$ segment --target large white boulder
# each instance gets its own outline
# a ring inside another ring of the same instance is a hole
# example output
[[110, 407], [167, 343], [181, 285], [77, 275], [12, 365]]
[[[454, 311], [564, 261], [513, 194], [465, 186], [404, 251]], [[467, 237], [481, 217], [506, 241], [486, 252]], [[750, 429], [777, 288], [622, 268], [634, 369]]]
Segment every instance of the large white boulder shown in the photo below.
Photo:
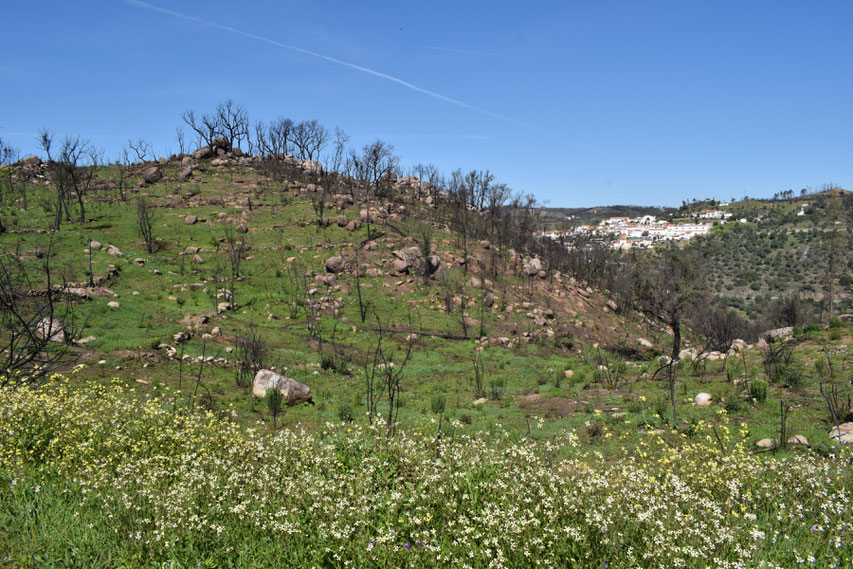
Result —
[[312, 399], [310, 388], [306, 385], [291, 378], [286, 377], [269, 370], [260, 370], [255, 376], [253, 384], [253, 395], [256, 397], [264, 397], [268, 389], [278, 389], [282, 394], [285, 403], [290, 404], [311, 401]]

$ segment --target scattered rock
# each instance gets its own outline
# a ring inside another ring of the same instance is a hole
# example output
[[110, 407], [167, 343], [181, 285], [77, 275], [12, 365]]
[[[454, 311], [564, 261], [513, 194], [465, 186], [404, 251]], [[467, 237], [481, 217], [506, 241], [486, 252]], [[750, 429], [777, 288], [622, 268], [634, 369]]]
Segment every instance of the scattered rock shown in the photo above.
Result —
[[189, 215], [184, 218], [184, 223], [188, 225], [193, 225], [197, 223], [198, 219], [195, 215]]
[[482, 302], [484, 307], [486, 308], [490, 308], [494, 305], [495, 299], [495, 297], [493, 293], [489, 292], [483, 296]]
[[118, 248], [113, 245], [109, 245], [107, 248], [107, 252], [110, 256], [117, 257], [121, 257], [124, 255], [123, 254]]
[[349, 222], [348, 218], [344, 215], [341, 215], [337, 216], [336, 221], [337, 225], [342, 228], [347, 226]]
[[760, 448], [772, 448], [776, 446], [776, 440], [768, 438], [765, 438], [757, 441], [756, 445]]
[[735, 352], [748, 348], [748, 344], [745, 340], [741, 339], [734, 339], [731, 345], [731, 350]]
[[297, 164], [303, 171], [309, 174], [313, 174], [317, 175], [322, 174], [323, 170], [322, 163], [318, 161], [305, 159], [297, 161]]
[[711, 404], [712, 398], [710, 394], [703, 392], [699, 392], [694, 398], [694, 404], [701, 406], [707, 406]]
[[204, 260], [200, 255], [196, 254], [192, 257], [192, 262], [196, 264], [203, 264]]
[[134, 261], [134, 263], [140, 266], [143, 266], [146, 262], [146, 260], [142, 258], [136, 258]]
[[244, 234], [248, 233], [248, 228], [246, 224], [245, 223], [241, 223], [236, 227], [236, 231], [239, 233]]
[[441, 262], [441, 258], [437, 255], [430, 255], [427, 260], [428, 264], [429, 273], [432, 274], [436, 272], [440, 268]]
[[570, 379], [572, 378], [574, 374], [573, 370], [569, 369], [564, 371], [564, 375], [566, 379]]
[[487, 401], [488, 400], [484, 397], [482, 397], [475, 400], [474, 400], [473, 404], [476, 405], [481, 405], [486, 403]]
[[347, 231], [348, 231], [352, 232], [356, 230], [360, 227], [360, 223], [356, 220], [352, 220], [347, 223], [346, 227]]
[[526, 275], [531, 277], [536, 275], [543, 270], [543, 266], [541, 261], [537, 258], [533, 258], [523, 265], [523, 270]]
[[162, 179], [163, 175], [160, 169], [154, 165], [143, 170], [142, 174], [143, 182], [147, 185], [153, 184], [157, 182]]
[[330, 273], [335, 274], [342, 272], [346, 267], [346, 260], [341, 256], [338, 255], [328, 258], [325, 263], [325, 267], [326, 271]]
[[173, 340], [177, 343], [182, 343], [187, 341], [191, 338], [191, 334], [188, 330], [184, 330], [180, 332], [173, 335]]
[[838, 427], [833, 427], [829, 434], [830, 439], [837, 441], [843, 444], [849, 444], [853, 443], [853, 422], [841, 423]]
[[203, 160], [211, 158], [215, 156], [215, 152], [211, 147], [207, 146], [203, 146], [195, 150], [191, 155], [193, 159], [198, 160]]
[[778, 340], [783, 340], [793, 336], [793, 327], [784, 327], [780, 328], [766, 331], [760, 335], [760, 339], [764, 339], [767, 343], [771, 343]]
[[794, 435], [787, 440], [787, 444], [798, 445], [803, 445], [808, 446], [809, 444], [807, 438], [801, 435]]
[[310, 388], [306, 385], [291, 378], [286, 377], [269, 370], [259, 370], [254, 379], [253, 386], [253, 395], [256, 397], [264, 397], [268, 389], [277, 389], [282, 393], [284, 401], [289, 404], [293, 404], [301, 402], [310, 402], [312, 399]]
[[95, 240], [91, 240], [89, 244], [90, 249], [94, 250], [98, 250], [100, 249], [102, 245], [99, 241]]
[[650, 349], [654, 347], [652, 343], [648, 340], [642, 337], [641, 337], [637, 339], [637, 343], [641, 346], [645, 348], [649, 348]]
[[36, 334], [40, 338], [55, 342], [65, 342], [65, 334], [60, 320], [56, 318], [44, 317], [36, 326]]
[[108, 302], [107, 306], [114, 309], [120, 308], [120, 303], [117, 301], [111, 301], [109, 302]]

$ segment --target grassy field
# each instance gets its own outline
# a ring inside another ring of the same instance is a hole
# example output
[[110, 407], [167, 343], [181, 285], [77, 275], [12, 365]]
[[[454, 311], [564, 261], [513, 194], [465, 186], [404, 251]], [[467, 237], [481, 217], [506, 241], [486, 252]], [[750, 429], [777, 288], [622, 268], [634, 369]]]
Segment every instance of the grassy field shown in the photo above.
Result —
[[568, 431], [547, 435], [538, 421], [525, 437], [504, 430], [468, 435], [458, 420], [438, 422], [435, 416], [411, 422], [408, 429], [388, 439], [380, 427], [332, 422], [313, 432], [283, 430], [274, 435], [226, 422], [210, 413], [187, 412], [167, 400], [127, 391], [119, 382], [73, 391], [58, 377], [49, 389], [0, 390], [3, 427], [0, 439], [3, 491], [0, 552], [5, 566], [152, 567], [580, 567], [846, 567], [852, 562], [849, 455], [796, 453], [766, 459], [753, 454], [746, 426], [729, 421], [721, 409], [712, 423], [700, 420], [692, 432], [630, 436], [604, 426], [602, 436], [623, 448], [610, 460]]
[[[0, 554], [7, 566], [319, 566], [530, 566], [627, 567], [672, 566], [789, 567], [813, 557], [815, 568], [850, 561], [849, 458], [828, 440], [833, 421], [819, 389], [822, 382], [847, 395], [851, 374], [850, 329], [844, 324], [798, 330], [782, 365], [768, 365], [769, 349], [752, 347], [722, 360], [680, 363], [674, 423], [666, 381], [654, 375], [670, 341], [665, 331], [635, 314], [615, 313], [600, 292], [582, 289], [566, 277], [527, 278], [504, 251], [499, 271], [489, 267], [495, 247], [471, 242], [466, 272], [459, 237], [433, 221], [430, 208], [416, 201], [377, 228], [384, 235], [369, 241], [365, 225], [351, 232], [335, 223], [319, 226], [307, 179], [276, 182], [251, 168], [201, 168], [190, 182], [177, 183], [170, 165], [163, 182], [131, 190], [127, 202], [108, 189], [91, 197], [85, 224], [64, 222], [58, 232], [46, 233], [52, 212], [50, 188], [31, 188], [29, 209], [4, 210], [3, 250], [17, 250], [31, 268], [41, 265], [48, 250], [55, 275], [72, 284], [87, 281], [90, 239], [103, 245], [91, 250], [94, 276], [117, 272], [105, 285], [116, 294], [74, 303], [74, 315], [91, 341], [72, 348], [76, 359], [41, 389], [2, 390]], [[235, 382], [235, 347], [248, 330], [256, 330], [268, 343], [267, 365], [310, 386], [314, 404], [285, 407], [274, 430], [267, 403]], [[414, 347], [402, 373], [396, 436], [386, 437], [387, 401], [381, 398], [372, 422], [365, 403], [366, 371], [382, 327], [387, 356], [402, 366], [409, 337]], [[442, 264], [433, 279], [391, 273], [393, 251], [416, 245], [427, 226]], [[227, 234], [242, 222], [248, 247], [234, 288], [234, 308], [219, 310], [217, 292], [230, 287]], [[361, 270], [377, 269], [377, 276], [361, 276], [363, 298], [370, 306], [362, 322], [353, 271], [343, 271], [329, 281], [323, 263], [340, 254], [353, 266], [357, 249]], [[148, 254], [137, 228], [137, 199], [142, 195], [152, 207], [158, 250]], [[787, 409], [786, 436], [803, 435], [811, 444], [759, 450], [756, 441], [780, 438], [782, 409]], [[324, 218], [359, 220], [359, 205], [323, 209]], [[436, 459], [437, 401], [443, 401], [442, 434]], [[692, 403], [699, 391], [713, 396], [709, 407]], [[307, 309], [310, 298], [326, 300], [316, 315]], [[192, 335], [179, 346], [172, 337], [188, 328]], [[487, 290], [496, 297], [491, 308], [482, 303]], [[199, 247], [200, 263], [185, 248]], [[107, 245], [117, 246], [122, 256], [109, 255]], [[483, 374], [475, 385], [475, 362]]]

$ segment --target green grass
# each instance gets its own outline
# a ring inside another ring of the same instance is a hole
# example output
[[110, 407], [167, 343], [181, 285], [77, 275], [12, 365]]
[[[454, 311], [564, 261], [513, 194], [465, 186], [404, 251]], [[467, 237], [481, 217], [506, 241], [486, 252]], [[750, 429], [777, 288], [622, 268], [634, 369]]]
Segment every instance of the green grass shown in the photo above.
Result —
[[[583, 445], [568, 431], [550, 433], [536, 420], [525, 437], [499, 426], [500, 413], [488, 431], [466, 436], [462, 422], [446, 420], [436, 458], [436, 415], [426, 412], [395, 437], [385, 437], [384, 426], [333, 422], [312, 433], [283, 429], [273, 436], [268, 425], [244, 427], [209, 413], [191, 412], [175, 393], [153, 398], [121, 388], [120, 382], [87, 389], [69, 389], [62, 381], [45, 389], [0, 390], [3, 430], [0, 434], [0, 551], [4, 565], [19, 567], [278, 567], [282, 566], [505, 567], [599, 567], [743, 565], [789, 567], [812, 558], [807, 567], [840, 567], [853, 561], [852, 518], [845, 492], [851, 482], [847, 453], [840, 457], [795, 453], [770, 457], [753, 456], [742, 427], [721, 417], [712, 422], [696, 420], [689, 434], [629, 435], [619, 427], [628, 421], [590, 412]], [[607, 444], [621, 446], [621, 455], [602, 462], [601, 451]]]

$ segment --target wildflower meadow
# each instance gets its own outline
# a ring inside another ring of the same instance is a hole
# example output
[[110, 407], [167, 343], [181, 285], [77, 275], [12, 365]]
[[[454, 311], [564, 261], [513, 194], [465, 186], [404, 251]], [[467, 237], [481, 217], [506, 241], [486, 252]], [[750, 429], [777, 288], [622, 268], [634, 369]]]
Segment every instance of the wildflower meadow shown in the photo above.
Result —
[[723, 412], [715, 424], [701, 423], [695, 433], [639, 434], [635, 440], [626, 440], [623, 454], [614, 460], [581, 445], [571, 432], [547, 436], [534, 428], [526, 435], [463, 434], [462, 425], [449, 420], [439, 438], [436, 423], [428, 419], [392, 437], [364, 421], [330, 424], [316, 431], [254, 429], [231, 421], [227, 415], [178, 409], [170, 398], [140, 397], [117, 382], [76, 390], [60, 378], [42, 389], [21, 388], [0, 390], [0, 567], [517, 567], [586, 568], [706, 567], [727, 568], [851, 567], [853, 555], [853, 519], [850, 508], [851, 469], [849, 452], [757, 455], [746, 444], [742, 425], [730, 424]]

